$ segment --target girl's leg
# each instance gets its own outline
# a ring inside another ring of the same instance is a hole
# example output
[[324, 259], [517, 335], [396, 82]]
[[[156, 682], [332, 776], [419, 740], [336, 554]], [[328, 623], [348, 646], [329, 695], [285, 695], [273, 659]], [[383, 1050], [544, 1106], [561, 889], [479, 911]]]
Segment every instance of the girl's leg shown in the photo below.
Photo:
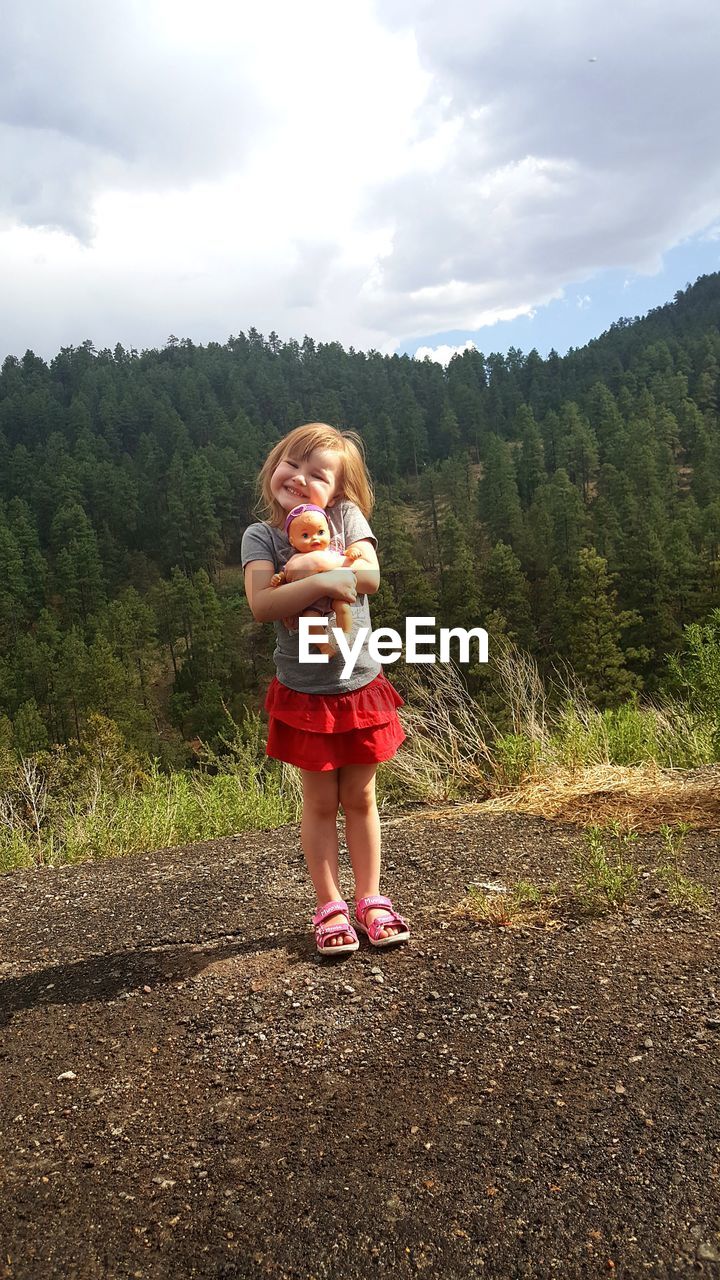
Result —
[[[338, 769], [324, 772], [301, 770], [303, 789], [303, 806], [301, 828], [301, 842], [308, 870], [315, 889], [318, 907], [328, 902], [342, 898], [339, 882], [337, 818], [339, 801]], [[327, 946], [340, 945], [353, 942], [350, 934], [339, 934], [327, 941]], [[340, 913], [327, 917], [326, 924], [347, 919]]]
[[[347, 843], [355, 877], [355, 900], [380, 893], [381, 845], [380, 824], [375, 791], [376, 764], [345, 766], [339, 769], [339, 799], [345, 814]], [[379, 937], [390, 936], [400, 931], [399, 926], [388, 925], [380, 930]], [[372, 908], [367, 912], [367, 923], [383, 913], [382, 909]]]

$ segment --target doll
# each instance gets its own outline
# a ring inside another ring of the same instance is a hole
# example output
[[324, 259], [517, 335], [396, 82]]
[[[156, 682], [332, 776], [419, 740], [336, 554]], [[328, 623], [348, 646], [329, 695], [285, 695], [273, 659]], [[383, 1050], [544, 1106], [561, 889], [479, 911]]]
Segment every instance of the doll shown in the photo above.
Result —
[[[313, 504], [302, 504], [290, 511], [285, 522], [285, 531], [296, 553], [287, 562], [283, 571], [273, 575], [270, 586], [278, 586], [285, 582], [295, 581], [313, 574], [337, 568], [350, 568], [356, 559], [362, 558], [362, 548], [352, 547], [342, 552], [330, 547], [331, 538], [329, 525], [323, 509]], [[349, 638], [352, 631], [352, 614], [350, 605], [342, 600], [332, 600], [328, 596], [317, 601], [303, 612], [302, 617], [327, 616], [334, 611], [337, 627]], [[333, 656], [337, 653], [337, 645], [331, 637], [326, 641], [313, 641], [321, 653]], [[287, 627], [292, 619], [283, 619]]]

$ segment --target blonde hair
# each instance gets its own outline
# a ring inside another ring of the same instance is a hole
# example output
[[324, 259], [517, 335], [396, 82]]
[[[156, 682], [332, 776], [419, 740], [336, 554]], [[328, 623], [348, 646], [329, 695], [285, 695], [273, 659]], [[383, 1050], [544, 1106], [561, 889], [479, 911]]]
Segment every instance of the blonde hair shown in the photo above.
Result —
[[274, 446], [261, 468], [257, 484], [260, 495], [255, 512], [279, 528], [283, 525], [287, 514], [271, 493], [270, 480], [275, 470], [284, 457], [295, 455], [302, 461], [317, 449], [328, 449], [340, 454], [342, 463], [339, 478], [340, 491], [336, 500], [343, 498], [354, 503], [367, 519], [374, 507], [374, 494], [365, 461], [364, 441], [356, 431], [340, 430], [324, 423], [310, 423], [296, 427]]

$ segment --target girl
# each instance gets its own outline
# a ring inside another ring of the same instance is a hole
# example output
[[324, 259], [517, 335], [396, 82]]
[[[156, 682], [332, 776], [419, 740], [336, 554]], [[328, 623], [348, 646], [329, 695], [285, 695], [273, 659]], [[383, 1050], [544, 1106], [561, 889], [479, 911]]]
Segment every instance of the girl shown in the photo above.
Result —
[[[270, 719], [266, 754], [301, 768], [303, 791], [301, 843], [318, 902], [313, 918], [317, 949], [324, 954], [357, 951], [359, 943], [339, 887], [337, 816], [340, 805], [345, 813], [347, 842], [355, 879], [356, 904], [355, 923], [376, 947], [408, 940], [408, 924], [380, 892], [380, 826], [375, 793], [376, 764], [392, 758], [405, 736], [396, 711], [404, 702], [364, 646], [349, 679], [339, 678], [345, 661], [340, 653], [322, 665], [299, 662], [298, 634], [280, 621], [296, 617], [324, 596], [351, 604], [355, 628], [371, 626], [367, 597], [379, 588], [377, 541], [367, 521], [374, 502], [359, 435], [316, 422], [294, 429], [272, 449], [260, 473], [261, 509], [269, 518], [250, 526], [243, 535], [241, 555], [248, 603], [257, 622], [275, 622], [275, 673], [264, 703]], [[343, 550], [360, 548], [362, 555], [349, 567], [312, 574], [312, 552], [307, 553], [308, 577], [274, 587], [269, 584], [294, 552], [284, 531], [287, 515], [295, 506], [310, 503], [324, 509], [331, 529]]]

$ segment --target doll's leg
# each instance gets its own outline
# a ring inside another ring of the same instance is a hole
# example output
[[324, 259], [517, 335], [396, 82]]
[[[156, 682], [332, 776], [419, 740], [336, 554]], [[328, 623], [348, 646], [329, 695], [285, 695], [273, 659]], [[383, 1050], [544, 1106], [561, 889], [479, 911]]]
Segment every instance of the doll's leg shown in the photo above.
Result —
[[[332, 658], [337, 652], [337, 646], [330, 632], [328, 632], [327, 640], [311, 639], [310, 644], [320, 653]], [[304, 610], [300, 617], [313, 618], [321, 618], [329, 616], [326, 611], [312, 606]]]
[[346, 637], [350, 637], [353, 627], [353, 620], [351, 608], [347, 602], [340, 600], [336, 600], [332, 602], [332, 607], [335, 614], [336, 626], [344, 633]]
[[[307, 867], [315, 889], [318, 907], [342, 898], [339, 881], [337, 817], [339, 801], [338, 780], [338, 770], [320, 771], [301, 770], [303, 790], [303, 803], [301, 829], [301, 840]], [[353, 938], [348, 934], [338, 934], [328, 940], [327, 946], [350, 944]], [[345, 919], [340, 912], [329, 917], [324, 923], [330, 924]]]
[[[377, 808], [375, 786], [376, 764], [343, 766], [339, 770], [339, 800], [345, 813], [346, 825], [346, 839], [355, 878], [355, 896], [358, 901], [367, 896], [380, 894], [381, 848], [380, 822]], [[380, 931], [379, 937], [388, 937], [400, 931], [400, 926], [389, 925]], [[383, 909], [369, 908], [365, 919], [368, 924], [379, 915], [385, 914]]]

